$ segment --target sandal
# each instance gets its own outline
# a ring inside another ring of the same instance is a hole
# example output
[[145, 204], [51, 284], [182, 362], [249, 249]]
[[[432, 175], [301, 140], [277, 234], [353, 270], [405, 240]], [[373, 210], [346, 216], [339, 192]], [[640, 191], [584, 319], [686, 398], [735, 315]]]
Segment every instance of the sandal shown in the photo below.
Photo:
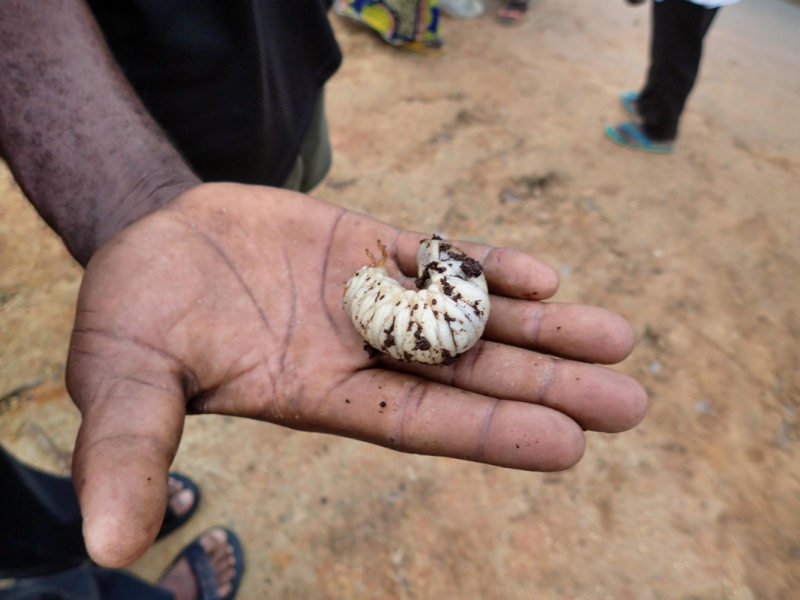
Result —
[[506, 0], [506, 4], [499, 7], [496, 16], [497, 21], [503, 26], [512, 27], [518, 26], [522, 24], [527, 13], [528, 5], [528, 0]]
[[194, 501], [190, 508], [183, 514], [177, 515], [168, 502], [164, 519], [160, 530], [157, 539], [159, 539], [171, 533], [184, 524], [195, 514], [201, 497], [199, 489], [195, 483], [189, 478], [179, 474], [174, 473], [170, 473], [169, 478], [183, 484], [183, 488], [191, 491], [194, 497]]
[[654, 153], [667, 154], [673, 151], [673, 141], [653, 141], [645, 134], [637, 123], [630, 121], [617, 126], [608, 126], [605, 130], [606, 135], [614, 142], [627, 148]]
[[225, 597], [218, 596], [216, 577], [213, 566], [206, 551], [199, 541], [207, 532], [205, 532], [197, 537], [177, 555], [164, 572], [160, 580], [183, 558], [186, 558], [191, 570], [195, 577], [198, 590], [197, 600], [233, 600], [238, 590], [244, 569], [243, 551], [239, 539], [233, 532], [226, 528], [220, 527], [227, 535], [227, 543], [233, 548], [235, 564], [233, 577], [230, 582], [231, 590]]
[[400, 47], [417, 53], [422, 55], [431, 57], [444, 55], [445, 51], [444, 42], [439, 39], [431, 39], [429, 40], [409, 41], [401, 43]]
[[629, 116], [635, 119], [641, 118], [638, 112], [636, 101], [637, 102], [639, 95], [637, 92], [629, 91], [624, 93], [619, 97], [623, 108]]

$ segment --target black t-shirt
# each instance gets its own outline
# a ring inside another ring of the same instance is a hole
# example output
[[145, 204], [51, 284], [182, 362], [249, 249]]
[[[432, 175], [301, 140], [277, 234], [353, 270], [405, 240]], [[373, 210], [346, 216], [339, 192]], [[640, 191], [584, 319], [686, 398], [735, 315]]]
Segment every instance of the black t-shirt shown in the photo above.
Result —
[[280, 186], [293, 166], [321, 88], [341, 64], [341, 54], [326, 15], [331, 0], [87, 0], [116, 59], [144, 104], [201, 178], [207, 181], [231, 181]]

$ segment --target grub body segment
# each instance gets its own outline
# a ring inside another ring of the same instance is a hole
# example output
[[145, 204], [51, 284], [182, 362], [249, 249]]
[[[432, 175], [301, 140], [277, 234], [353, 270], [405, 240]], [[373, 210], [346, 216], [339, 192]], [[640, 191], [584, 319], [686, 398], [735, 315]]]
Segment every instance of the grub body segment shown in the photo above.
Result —
[[346, 284], [343, 305], [357, 330], [371, 347], [398, 360], [435, 364], [449, 364], [472, 347], [482, 335], [490, 313], [490, 303], [487, 285], [479, 262], [467, 256], [458, 249], [435, 237], [421, 242], [417, 255], [418, 275], [416, 282], [419, 291], [406, 289], [388, 275], [382, 265], [386, 259], [385, 248], [379, 242], [384, 258], [359, 269]]

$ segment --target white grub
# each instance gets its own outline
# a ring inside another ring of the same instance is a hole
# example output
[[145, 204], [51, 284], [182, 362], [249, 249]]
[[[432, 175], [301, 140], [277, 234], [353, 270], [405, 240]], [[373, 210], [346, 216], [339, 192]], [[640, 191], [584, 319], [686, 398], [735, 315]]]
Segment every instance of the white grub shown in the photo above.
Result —
[[418, 276], [416, 283], [418, 291], [406, 289], [388, 275], [383, 266], [387, 257], [385, 246], [377, 240], [383, 256], [378, 262], [367, 249], [371, 264], [360, 268], [346, 284], [343, 305], [354, 325], [366, 341], [365, 347], [371, 354], [384, 353], [400, 361], [433, 364], [449, 364], [472, 347], [482, 335], [490, 312], [490, 302], [487, 285], [480, 263], [438, 237], [422, 240], [417, 254]]

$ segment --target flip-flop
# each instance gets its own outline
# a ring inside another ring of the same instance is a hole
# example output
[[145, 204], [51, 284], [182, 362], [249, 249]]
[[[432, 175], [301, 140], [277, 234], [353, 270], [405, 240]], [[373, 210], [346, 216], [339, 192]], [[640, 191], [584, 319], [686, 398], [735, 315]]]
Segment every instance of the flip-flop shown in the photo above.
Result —
[[198, 507], [201, 495], [198, 486], [190, 479], [182, 475], [175, 473], [170, 473], [169, 477], [183, 484], [184, 489], [189, 489], [192, 493], [194, 497], [194, 501], [191, 507], [183, 514], [177, 515], [168, 503], [163, 522], [157, 538], [157, 540], [173, 532], [187, 522], [195, 513]]
[[608, 126], [605, 130], [606, 135], [613, 141], [618, 144], [631, 149], [661, 154], [667, 154], [673, 152], [673, 142], [660, 142], [651, 140], [641, 129], [638, 124], [631, 122], [627, 122], [617, 126]]
[[636, 119], [640, 118], [636, 103], [640, 94], [634, 91], [628, 91], [620, 95], [620, 101], [625, 112], [631, 117]]
[[510, 0], [502, 6], [498, 8], [496, 15], [496, 19], [502, 26], [513, 27], [521, 25], [524, 21], [527, 14], [529, 0]]
[[217, 592], [216, 578], [213, 567], [208, 556], [199, 541], [207, 532], [201, 534], [187, 546], [180, 553], [165, 570], [164, 574], [168, 573], [180, 559], [186, 558], [195, 577], [198, 589], [198, 600], [233, 600], [237, 593], [244, 569], [243, 551], [238, 537], [227, 528], [219, 527], [227, 534], [227, 543], [233, 548], [235, 561], [234, 570], [234, 575], [231, 581], [231, 590], [225, 597], [220, 597]]

